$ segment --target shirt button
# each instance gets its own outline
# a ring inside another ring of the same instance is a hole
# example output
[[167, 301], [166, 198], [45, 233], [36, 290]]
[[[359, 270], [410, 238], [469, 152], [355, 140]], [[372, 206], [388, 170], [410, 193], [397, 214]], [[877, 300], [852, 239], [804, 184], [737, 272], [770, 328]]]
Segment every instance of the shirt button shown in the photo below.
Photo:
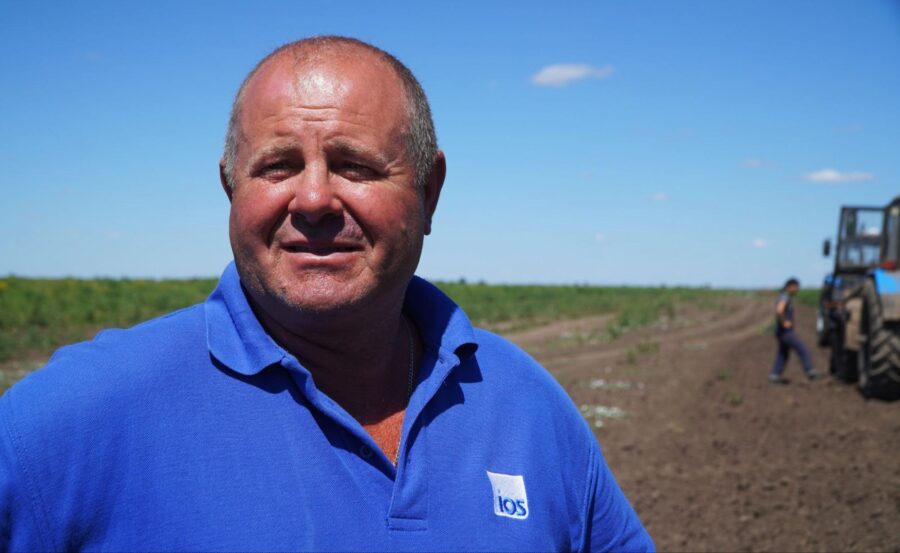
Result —
[[369, 459], [372, 456], [373, 452], [371, 448], [367, 445], [363, 444], [360, 448], [359, 453], [360, 451], [360, 455], [365, 459]]

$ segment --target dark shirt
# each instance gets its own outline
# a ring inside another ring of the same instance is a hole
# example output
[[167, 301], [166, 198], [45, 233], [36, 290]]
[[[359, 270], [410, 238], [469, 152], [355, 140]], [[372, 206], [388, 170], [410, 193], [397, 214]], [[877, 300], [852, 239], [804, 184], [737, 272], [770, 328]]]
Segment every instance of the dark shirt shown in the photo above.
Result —
[[[793, 330], [794, 312], [792, 296], [786, 292], [782, 292], [779, 297], [776, 303], [776, 306], [783, 301], [785, 302], [785, 308], [781, 317], [780, 318], [776, 311], [776, 334], [783, 334], [792, 330]], [[786, 321], [791, 323], [790, 327], [785, 327]]]

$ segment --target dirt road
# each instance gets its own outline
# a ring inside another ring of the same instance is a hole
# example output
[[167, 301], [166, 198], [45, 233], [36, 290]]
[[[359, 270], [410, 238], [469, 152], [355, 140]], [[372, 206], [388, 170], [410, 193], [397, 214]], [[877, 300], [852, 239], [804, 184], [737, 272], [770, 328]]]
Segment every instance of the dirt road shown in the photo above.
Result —
[[[608, 343], [600, 340], [607, 317], [570, 321], [508, 336], [540, 360], [562, 383], [590, 421], [617, 479], [662, 551], [900, 551], [900, 404], [863, 400], [852, 387], [827, 378], [807, 383], [796, 358], [792, 358], [785, 373], [792, 381], [786, 386], [771, 385], [766, 378], [774, 356], [775, 340], [768, 331], [774, 298], [749, 295], [725, 299], [717, 308], [680, 307], [674, 318], [624, 335]], [[814, 346], [814, 311], [798, 306], [798, 330], [812, 351], [818, 371], [828, 374], [825, 353]]]

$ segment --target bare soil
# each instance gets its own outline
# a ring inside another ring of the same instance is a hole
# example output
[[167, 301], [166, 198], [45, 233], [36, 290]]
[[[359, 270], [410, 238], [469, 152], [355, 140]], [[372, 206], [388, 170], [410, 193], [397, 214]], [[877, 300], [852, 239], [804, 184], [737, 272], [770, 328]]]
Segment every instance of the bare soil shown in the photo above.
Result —
[[864, 400], [854, 388], [828, 377], [827, 352], [816, 347], [813, 310], [797, 305], [798, 331], [809, 347], [822, 380], [806, 381], [797, 358], [792, 358], [785, 373], [792, 381], [787, 385], [771, 385], [766, 379], [776, 351], [770, 324], [775, 299], [761, 294], [726, 298], [717, 307], [679, 306], [675, 317], [604, 342], [603, 329], [610, 318], [600, 317], [571, 321], [506, 335], [530, 352], [556, 376], [591, 423], [613, 473], [661, 551], [900, 551], [900, 404]]

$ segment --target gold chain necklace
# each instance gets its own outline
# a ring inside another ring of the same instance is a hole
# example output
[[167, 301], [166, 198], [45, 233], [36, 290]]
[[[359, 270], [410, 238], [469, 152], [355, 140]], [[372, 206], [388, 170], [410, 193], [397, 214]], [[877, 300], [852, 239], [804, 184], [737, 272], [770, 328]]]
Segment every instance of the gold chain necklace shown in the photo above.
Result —
[[415, 373], [414, 360], [415, 356], [413, 335], [411, 327], [406, 317], [401, 314], [401, 317], [404, 323], [406, 330], [408, 341], [409, 360], [408, 369], [406, 403], [408, 403], [412, 393]]

